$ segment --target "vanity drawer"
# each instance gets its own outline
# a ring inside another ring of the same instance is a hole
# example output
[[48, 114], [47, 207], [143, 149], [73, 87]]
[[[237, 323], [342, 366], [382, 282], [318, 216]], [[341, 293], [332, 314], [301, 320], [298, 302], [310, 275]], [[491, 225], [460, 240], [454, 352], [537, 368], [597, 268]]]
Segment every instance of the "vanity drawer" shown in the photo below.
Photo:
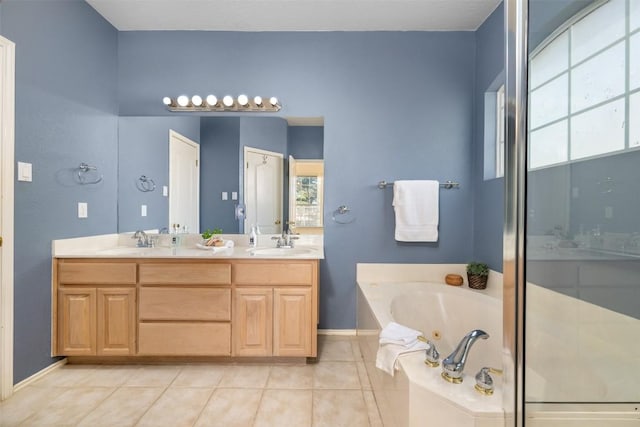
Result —
[[141, 320], [192, 320], [215, 321], [229, 321], [231, 317], [231, 290], [227, 288], [223, 289], [209, 288], [186, 288], [164, 287], [141, 287], [139, 293], [139, 316]]
[[151, 263], [140, 264], [139, 269], [139, 276], [140, 284], [174, 284], [197, 285], [227, 285], [231, 283], [231, 264], [186, 263], [167, 264]]
[[139, 323], [139, 355], [193, 356], [229, 356], [231, 353], [230, 349], [231, 331], [230, 323], [191, 323], [182, 322], [178, 323]]
[[57, 274], [59, 285], [72, 285], [74, 284], [87, 285], [99, 284], [104, 285], [123, 285], [127, 284], [136, 285], [136, 262], [78, 262], [59, 260], [57, 268]]
[[314, 261], [286, 262], [278, 262], [268, 261], [266, 262], [250, 262], [245, 263], [241, 262], [236, 263], [234, 267], [234, 283], [244, 285], [312, 285], [314, 277]]

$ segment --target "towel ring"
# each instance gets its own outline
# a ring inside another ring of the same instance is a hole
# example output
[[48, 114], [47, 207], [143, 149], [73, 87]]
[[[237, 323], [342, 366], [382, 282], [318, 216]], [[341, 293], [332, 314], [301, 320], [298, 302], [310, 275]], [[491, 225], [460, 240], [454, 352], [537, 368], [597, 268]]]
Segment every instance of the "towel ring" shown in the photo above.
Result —
[[141, 175], [136, 183], [136, 186], [140, 192], [151, 192], [155, 190], [156, 186], [154, 181], [144, 175]]
[[337, 223], [340, 224], [348, 224], [353, 223], [356, 219], [353, 215], [350, 219], [346, 221], [342, 221], [336, 218], [339, 215], [351, 215], [350, 212], [351, 212], [350, 208], [345, 205], [340, 205], [337, 209], [333, 211], [332, 216], [332, 220]]
[[[103, 179], [103, 175], [98, 173], [98, 170], [96, 166], [88, 165], [87, 163], [81, 162], [77, 169], [77, 180], [79, 184], [84, 185], [96, 184], [100, 183]], [[93, 178], [89, 180], [87, 177], [89, 175]]]

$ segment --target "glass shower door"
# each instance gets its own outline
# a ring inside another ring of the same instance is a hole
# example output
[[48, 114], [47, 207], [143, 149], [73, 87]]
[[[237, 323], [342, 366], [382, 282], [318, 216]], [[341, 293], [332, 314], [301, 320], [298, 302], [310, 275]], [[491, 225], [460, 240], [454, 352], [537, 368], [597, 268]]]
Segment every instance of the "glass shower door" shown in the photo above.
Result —
[[640, 0], [580, 1], [543, 1], [529, 0], [528, 125], [525, 225], [526, 234], [525, 267], [524, 413], [526, 426], [595, 426], [640, 425], [640, 194]]

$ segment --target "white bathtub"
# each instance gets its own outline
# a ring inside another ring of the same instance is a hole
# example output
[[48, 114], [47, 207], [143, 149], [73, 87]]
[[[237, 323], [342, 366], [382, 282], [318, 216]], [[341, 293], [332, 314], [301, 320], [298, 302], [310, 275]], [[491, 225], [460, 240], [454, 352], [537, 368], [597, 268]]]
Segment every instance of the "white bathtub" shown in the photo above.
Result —
[[[385, 426], [442, 426], [449, 425], [458, 427], [473, 426], [504, 426], [504, 414], [502, 407], [501, 377], [494, 377], [496, 389], [492, 396], [482, 395], [474, 389], [476, 373], [485, 366], [501, 369], [502, 327], [502, 303], [500, 299], [465, 287], [453, 287], [438, 283], [415, 282], [399, 283], [383, 283], [359, 282], [358, 309], [358, 331], [363, 355]], [[474, 329], [482, 329], [490, 335], [490, 339], [477, 341], [471, 349], [464, 372], [462, 384], [452, 384], [441, 378], [442, 367], [430, 368], [424, 364], [424, 351], [400, 356], [400, 370], [393, 378], [375, 368], [375, 356], [379, 330], [392, 320], [419, 330], [435, 343], [442, 359], [449, 355], [465, 334]]]

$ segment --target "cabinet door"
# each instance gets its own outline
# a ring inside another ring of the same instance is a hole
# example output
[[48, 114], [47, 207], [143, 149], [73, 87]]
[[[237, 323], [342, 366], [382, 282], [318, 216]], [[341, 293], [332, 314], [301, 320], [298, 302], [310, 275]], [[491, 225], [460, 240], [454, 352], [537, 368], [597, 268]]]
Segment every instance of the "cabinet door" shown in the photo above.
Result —
[[96, 355], [96, 288], [80, 288], [66, 289], [59, 289], [58, 296], [58, 350], [59, 355], [71, 356], [86, 355]]
[[135, 312], [135, 302], [136, 288], [97, 288], [97, 354], [106, 356], [113, 355], [131, 355], [135, 354], [135, 329], [136, 325]]
[[314, 324], [312, 320], [312, 291], [310, 287], [304, 288], [274, 288], [274, 356], [307, 357], [312, 356], [312, 340]]
[[258, 289], [235, 288], [234, 293], [233, 328], [234, 356], [272, 356], [272, 326], [273, 318], [272, 313], [273, 303], [272, 288]]

